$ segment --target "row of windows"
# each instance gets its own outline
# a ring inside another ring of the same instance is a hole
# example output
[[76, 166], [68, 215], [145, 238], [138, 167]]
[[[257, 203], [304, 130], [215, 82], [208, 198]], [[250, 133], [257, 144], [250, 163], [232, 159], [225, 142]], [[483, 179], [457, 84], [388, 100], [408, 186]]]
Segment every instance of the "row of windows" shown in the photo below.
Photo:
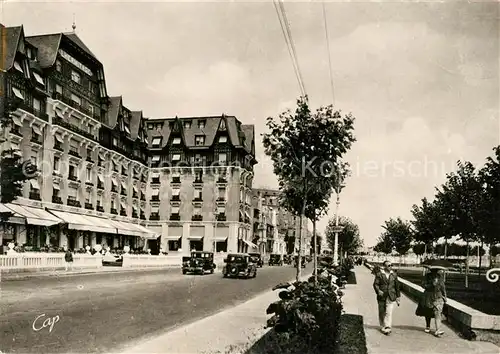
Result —
[[[205, 135], [195, 135], [195, 146], [203, 146], [205, 145], [206, 137]], [[160, 148], [162, 143], [163, 138], [161, 137], [154, 137], [152, 141], [152, 148]], [[227, 143], [229, 138], [225, 135], [221, 136], [219, 136], [218, 141], [220, 143]], [[172, 139], [172, 145], [181, 145], [181, 137], [177, 137]]]
[[[164, 123], [165, 122], [157, 122], [155, 123], [148, 123], [148, 129], [152, 130], [154, 129], [158, 130], [163, 129]], [[206, 124], [206, 120], [204, 119], [198, 119], [196, 122], [199, 129], [201, 129], [205, 128]], [[192, 121], [187, 121], [187, 120], [183, 122], [183, 126], [186, 130], [192, 127]], [[169, 122], [169, 128], [173, 130], [175, 122]]]

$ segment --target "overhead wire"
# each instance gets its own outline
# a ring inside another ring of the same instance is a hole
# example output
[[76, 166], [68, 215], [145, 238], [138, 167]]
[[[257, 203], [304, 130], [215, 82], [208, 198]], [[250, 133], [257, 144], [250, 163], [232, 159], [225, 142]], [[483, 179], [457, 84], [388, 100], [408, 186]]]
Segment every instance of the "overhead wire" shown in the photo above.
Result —
[[283, 36], [285, 40], [290, 57], [293, 66], [294, 72], [298, 82], [300, 91], [302, 96], [306, 96], [306, 93], [299, 67], [294, 44], [293, 45], [293, 40], [291, 37], [291, 31], [290, 26], [286, 17], [286, 12], [284, 12], [284, 7], [279, 0], [273, 0], [273, 4], [275, 8], [282, 31]]
[[329, 68], [330, 82], [332, 98], [332, 103], [334, 106], [335, 102], [335, 96], [334, 85], [332, 67], [331, 54], [329, 36], [327, 22], [326, 9], [324, 1], [322, 4], [323, 10], [324, 26], [325, 30], [326, 42], [328, 58]]

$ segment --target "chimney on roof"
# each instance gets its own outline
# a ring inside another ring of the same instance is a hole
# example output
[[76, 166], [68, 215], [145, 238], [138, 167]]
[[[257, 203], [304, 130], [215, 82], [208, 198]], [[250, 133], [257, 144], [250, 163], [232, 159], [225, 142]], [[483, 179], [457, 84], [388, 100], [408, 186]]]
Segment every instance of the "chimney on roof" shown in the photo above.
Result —
[[76, 33], [76, 26], [75, 15], [73, 12], [73, 23], [72, 25], [73, 33]]

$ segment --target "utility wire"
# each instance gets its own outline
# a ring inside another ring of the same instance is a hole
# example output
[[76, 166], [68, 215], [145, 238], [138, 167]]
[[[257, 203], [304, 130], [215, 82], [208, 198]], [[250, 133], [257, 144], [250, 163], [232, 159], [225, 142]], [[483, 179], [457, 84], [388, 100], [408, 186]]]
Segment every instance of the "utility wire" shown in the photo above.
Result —
[[304, 89], [299, 70], [290, 41], [288, 35], [289, 31], [287, 28], [285, 20], [282, 15], [281, 8], [277, 3], [280, 0], [273, 0], [273, 2], [278, 18], [287, 47], [296, 77], [298, 82], [301, 95], [305, 96], [305, 89]]
[[306, 91], [303, 78], [300, 70], [297, 53], [296, 52], [295, 46], [292, 35], [289, 21], [288, 20], [286, 15], [286, 11], [282, 0], [278, 0], [282, 13], [284, 19], [285, 25], [293, 54], [296, 64], [299, 77], [302, 88], [302, 92], [304, 96], [306, 95]]
[[322, 4], [323, 8], [324, 27], [325, 29], [326, 41], [328, 57], [329, 67], [330, 78], [330, 82], [332, 98], [332, 103], [334, 106], [335, 102], [334, 85], [333, 81], [333, 77], [332, 66], [331, 57], [330, 44], [328, 31], [327, 22], [326, 9], [324, 1]]

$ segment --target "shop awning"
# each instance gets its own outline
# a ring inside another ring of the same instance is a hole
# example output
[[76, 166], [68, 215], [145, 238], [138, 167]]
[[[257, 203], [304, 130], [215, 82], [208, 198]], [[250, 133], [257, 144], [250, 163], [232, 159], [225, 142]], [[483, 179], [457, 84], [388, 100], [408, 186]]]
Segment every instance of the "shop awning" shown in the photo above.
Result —
[[56, 225], [61, 223], [63, 221], [46, 211], [42, 209], [14, 204], [6, 204], [7, 208], [10, 209], [25, 219], [28, 225], [43, 226], [47, 227]]
[[26, 224], [25, 219], [23, 216], [8, 208], [3, 204], [0, 204], [0, 213], [4, 214], [6, 213], [11, 214], [7, 221], [8, 223], [15, 224]]
[[132, 236], [142, 237], [146, 238], [155, 239], [159, 237], [159, 235], [147, 229], [141, 225], [136, 224], [128, 222], [116, 220], [109, 220], [109, 222], [113, 223], [118, 230], [118, 233], [123, 235]]
[[90, 232], [109, 233], [116, 234], [117, 230], [113, 224], [109, 223], [107, 219], [97, 217], [88, 215], [84, 215], [53, 210], [50, 210], [50, 212], [68, 224], [68, 228], [73, 230], [92, 231]]
[[259, 247], [250, 241], [242, 239], [243, 242], [247, 245], [252, 248], [257, 248]]

